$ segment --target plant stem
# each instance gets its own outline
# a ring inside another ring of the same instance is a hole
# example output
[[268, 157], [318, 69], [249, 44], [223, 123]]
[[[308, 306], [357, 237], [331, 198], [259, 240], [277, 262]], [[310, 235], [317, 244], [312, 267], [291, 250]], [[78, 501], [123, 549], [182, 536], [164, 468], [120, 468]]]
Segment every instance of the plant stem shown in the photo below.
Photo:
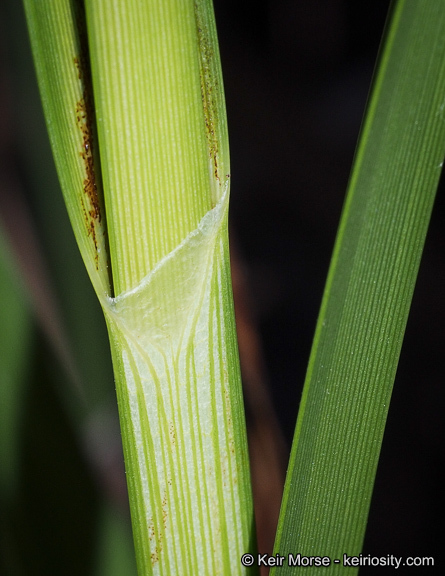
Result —
[[254, 548], [253, 513], [243, 407], [230, 278], [227, 223], [230, 178], [225, 107], [213, 9], [210, 0], [154, 0], [150, 2], [85, 2], [88, 37], [85, 32], [84, 3], [76, 0], [50, 0], [45, 6], [24, 0], [46, 118], [59, 175], [78, 243], [103, 309], [109, 331], [124, 448], [138, 570], [140, 574], [242, 574], [248, 572], [240, 563], [241, 554]]

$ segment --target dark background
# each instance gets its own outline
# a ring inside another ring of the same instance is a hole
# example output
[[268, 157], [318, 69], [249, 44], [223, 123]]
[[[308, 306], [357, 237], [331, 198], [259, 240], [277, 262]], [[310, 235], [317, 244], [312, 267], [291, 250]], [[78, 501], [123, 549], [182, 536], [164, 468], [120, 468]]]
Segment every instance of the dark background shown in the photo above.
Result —
[[[287, 443], [290, 447], [313, 334], [370, 81], [389, 4], [386, 0], [359, 2], [352, 0], [215, 0], [226, 94], [231, 151], [231, 236], [240, 258], [250, 293], [250, 307], [262, 341], [266, 377]], [[438, 567], [443, 543], [443, 484], [442, 467], [444, 440], [445, 253], [443, 192], [439, 190], [413, 303], [395, 385], [370, 514], [363, 554], [409, 556], [434, 556]], [[20, 486], [15, 501], [7, 504], [1, 536], [11, 556], [23, 557], [22, 544], [28, 542], [29, 565], [35, 574], [89, 574], [94, 562], [86, 559], [93, 544], [103, 483], [85, 462], [85, 442], [74, 433], [64, 398], [56, 383], [61, 370], [51, 353], [51, 345], [41, 337], [44, 330], [36, 320], [36, 341], [32, 371], [34, 379], [27, 396], [23, 429], [23, 460]], [[8, 0], [8, 8], [0, 7], [0, 49], [5, 57], [2, 63], [2, 172], [13, 173], [21, 196], [26, 201], [41, 242], [45, 248], [55, 290], [78, 357], [89, 352], [79, 346], [78, 311], [69, 306], [71, 291], [92, 292], [74, 245], [52, 241], [48, 230], [68, 228], [68, 222], [54, 215], [64, 211], [61, 201], [49, 211], [39, 205], [42, 189], [57, 188], [39, 105], [20, 4]], [[111, 373], [107, 374], [107, 394], [88, 390], [90, 405], [103, 407], [114, 394]], [[99, 382], [96, 357], [82, 358], [86, 381]], [[54, 495], [52, 480], [58, 477], [75, 477], [74, 488]], [[102, 326], [97, 304], [90, 304], [88, 332], [97, 341], [95, 324]], [[52, 527], [47, 534], [40, 531], [39, 516], [52, 516]], [[77, 541], [53, 540], [69, 526]], [[107, 485], [105, 491], [120, 500], [123, 488]], [[57, 497], [66, 506], [70, 499], [72, 507], [58, 515]], [[112, 463], [108, 477], [121, 473], [120, 464]], [[3, 572], [9, 575], [30, 573], [24, 560], [22, 570]], [[68, 260], [73, 267], [68, 279], [62, 268]], [[374, 568], [361, 570], [361, 574], [378, 574]], [[51, 428], [48, 413], [59, 422]], [[67, 446], [73, 456], [66, 461]]]

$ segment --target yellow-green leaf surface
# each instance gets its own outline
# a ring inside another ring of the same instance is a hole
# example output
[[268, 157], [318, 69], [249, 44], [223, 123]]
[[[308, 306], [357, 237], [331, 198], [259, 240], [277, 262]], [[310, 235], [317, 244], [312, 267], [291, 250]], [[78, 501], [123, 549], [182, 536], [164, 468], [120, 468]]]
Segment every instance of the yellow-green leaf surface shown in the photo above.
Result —
[[103, 203], [95, 130], [95, 117], [86, 34], [86, 25], [82, 2], [71, 0], [50, 0], [43, 2], [24, 0], [25, 8], [39, 87], [52, 149], [62, 190], [78, 245], [94, 287], [98, 294], [111, 295], [110, 275], [106, 221]]
[[[82, 179], [71, 177], [68, 205], [80, 238], [79, 243], [101, 302], [109, 329], [120, 414], [136, 552], [139, 574], [245, 574], [240, 558], [243, 553], [254, 548], [253, 512], [230, 278], [227, 226], [230, 175], [224, 98], [213, 10], [210, 0], [162, 0], [118, 2], [85, 1], [88, 40], [83, 33], [83, 3], [58, 0], [40, 10], [31, 1], [25, 1], [43, 99], [51, 97], [47, 117], [57, 163], [64, 174], [83, 173], [85, 148], [78, 151], [79, 120], [68, 112], [73, 90], [86, 76], [72, 78], [73, 49], [81, 43], [87, 71], [91, 64], [92, 86], [86, 122], [93, 139], [95, 189], [100, 197], [98, 184], [102, 179], [105, 211], [94, 222], [104, 226], [103, 239], [108, 238], [112, 275], [102, 275], [96, 264], [108, 243], [92, 254], [84, 247], [92, 232], [83, 226]], [[53, 126], [52, 119], [57, 112], [62, 119]], [[47, 45], [46, 34], [58, 39]], [[57, 146], [63, 135], [66, 147]]]
[[355, 159], [316, 331], [298, 418], [275, 547], [280, 554], [299, 553], [304, 556], [329, 556], [332, 562], [330, 567], [283, 566], [279, 574], [355, 574], [358, 569], [343, 565], [343, 554], [358, 555], [361, 549], [390, 398], [417, 273], [445, 153], [445, 14], [442, 1], [401, 0], [394, 4], [377, 69]]
[[[216, 163], [225, 161], [227, 150], [209, 150], [209, 142], [214, 148], [218, 142], [227, 146], [218, 124], [210, 126], [212, 142], [208, 136], [205, 121], [217, 122], [218, 102], [222, 99], [222, 83], [215, 63], [216, 32], [209, 29], [209, 14], [203, 12], [206, 2], [176, 1], [153, 1], [149, 2], [87, 2], [90, 47], [100, 146], [113, 267], [113, 278], [116, 294], [134, 287], [157, 263], [180, 243], [222, 195], [222, 173]], [[207, 112], [202, 93], [213, 99], [214, 106]]]

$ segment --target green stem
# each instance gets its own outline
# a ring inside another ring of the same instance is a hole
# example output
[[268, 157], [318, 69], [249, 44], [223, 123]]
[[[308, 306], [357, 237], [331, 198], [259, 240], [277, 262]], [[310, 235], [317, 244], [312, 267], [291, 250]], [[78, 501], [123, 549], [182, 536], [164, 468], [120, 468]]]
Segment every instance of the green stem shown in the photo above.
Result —
[[243, 553], [254, 548], [253, 514], [239, 365], [230, 278], [227, 227], [230, 176], [225, 106], [213, 9], [210, 0], [85, 1], [88, 38], [85, 33], [84, 2], [73, 0], [50, 0], [43, 6], [30, 0], [24, 1], [46, 118], [61, 183], [80, 248], [103, 309], [109, 331], [121, 423], [136, 552], [139, 574], [246, 574], [240, 560]]

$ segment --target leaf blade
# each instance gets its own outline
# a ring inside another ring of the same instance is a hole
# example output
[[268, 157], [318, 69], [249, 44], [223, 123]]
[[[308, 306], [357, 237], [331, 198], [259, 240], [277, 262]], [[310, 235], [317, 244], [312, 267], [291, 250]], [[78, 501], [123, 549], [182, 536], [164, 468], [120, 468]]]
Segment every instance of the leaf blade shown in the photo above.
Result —
[[[342, 558], [343, 553], [358, 554], [361, 548], [390, 397], [416, 277], [445, 151], [443, 112], [445, 93], [444, 42], [445, 23], [439, 2], [429, 2], [426, 12], [422, 3], [401, 1], [395, 6], [361, 134], [316, 330], [297, 424], [276, 542], [276, 551]], [[331, 566], [329, 573], [339, 574], [346, 570], [340, 564]], [[287, 567], [284, 574], [298, 570]]]
[[79, 248], [96, 292], [101, 295], [112, 295], [106, 221], [102, 197], [100, 169], [97, 158], [94, 109], [92, 97], [84, 15], [80, 4], [74, 0], [51, 0], [44, 5], [30, 0], [24, 0], [25, 10], [36, 72], [49, 135], [59, 179], [70, 219]]

